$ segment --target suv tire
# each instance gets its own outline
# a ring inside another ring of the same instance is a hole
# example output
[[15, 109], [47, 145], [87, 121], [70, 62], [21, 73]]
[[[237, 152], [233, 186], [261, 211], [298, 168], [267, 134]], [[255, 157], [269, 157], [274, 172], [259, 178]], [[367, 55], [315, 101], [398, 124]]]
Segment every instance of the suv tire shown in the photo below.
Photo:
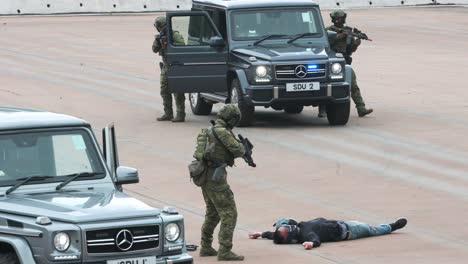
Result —
[[301, 106], [297, 105], [299, 106], [289, 106], [284, 108], [284, 111], [289, 114], [299, 114], [303, 111], [304, 107], [305, 106]]
[[6, 252], [0, 252], [0, 263], [3, 264], [20, 264], [19, 260], [15, 252], [8, 251]]
[[241, 114], [241, 119], [238, 126], [240, 127], [244, 127], [249, 126], [253, 123], [254, 120], [255, 108], [253, 105], [249, 105], [245, 104], [245, 103], [242, 96], [242, 92], [239, 81], [236, 77], [235, 79], [233, 79], [231, 83], [230, 98], [230, 102], [234, 104], [237, 104], [240, 110]]
[[193, 114], [198, 115], [208, 115], [212, 112], [213, 104], [206, 102], [206, 100], [200, 96], [200, 93], [190, 93], [189, 96], [190, 105], [192, 110]]
[[327, 118], [329, 122], [330, 125], [345, 125], [348, 121], [350, 113], [350, 101], [349, 101], [345, 103], [341, 103], [329, 104], [326, 106]]

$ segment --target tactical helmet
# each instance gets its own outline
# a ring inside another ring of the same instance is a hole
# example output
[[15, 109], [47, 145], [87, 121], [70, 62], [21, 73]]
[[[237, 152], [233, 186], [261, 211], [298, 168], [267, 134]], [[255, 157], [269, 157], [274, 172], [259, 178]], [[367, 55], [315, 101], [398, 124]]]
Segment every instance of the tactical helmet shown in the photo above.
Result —
[[329, 14], [332, 19], [337, 18], [346, 18], [347, 16], [347, 14], [342, 10], [335, 10]]
[[162, 16], [164, 17], [159, 17], [155, 19], [154, 26], [160, 31], [165, 25], [166, 27], [166, 17]]
[[225, 104], [220, 110], [217, 114], [219, 118], [223, 120], [232, 128], [236, 126], [239, 122], [241, 118], [241, 113], [238, 107], [234, 104]]

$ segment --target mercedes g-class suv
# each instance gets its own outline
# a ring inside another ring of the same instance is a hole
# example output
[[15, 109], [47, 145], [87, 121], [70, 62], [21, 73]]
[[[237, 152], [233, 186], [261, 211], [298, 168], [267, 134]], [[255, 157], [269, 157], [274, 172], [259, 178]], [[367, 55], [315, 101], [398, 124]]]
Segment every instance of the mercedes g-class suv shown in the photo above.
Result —
[[[313, 106], [326, 105], [328, 120], [331, 125], [345, 125], [349, 119], [351, 73], [341, 53], [337, 54], [330, 49], [329, 38], [337, 37], [334, 32], [326, 32], [318, 5], [308, 0], [194, 0], [192, 11], [167, 12], [168, 38], [168, 84], [171, 92], [190, 93], [190, 102], [193, 113], [197, 115], [209, 115], [215, 102], [238, 104], [242, 114], [240, 125], [249, 126], [254, 120], [255, 106], [269, 107], [289, 113], [301, 113], [305, 106]], [[184, 38], [184, 45], [172, 43], [173, 31], [178, 31]]]
[[162, 210], [153, 208], [122, 192], [122, 184], [138, 183], [138, 174], [136, 169], [119, 166], [114, 129], [112, 125], [103, 129], [103, 152], [99, 150], [97, 141], [88, 122], [74, 117], [54, 113], [12, 108], [0, 108], [0, 264], [86, 263], [91, 264], [161, 264], [171, 263], [188, 264], [193, 263], [192, 257], [187, 254], [184, 239], [184, 220], [175, 207], [166, 207]]

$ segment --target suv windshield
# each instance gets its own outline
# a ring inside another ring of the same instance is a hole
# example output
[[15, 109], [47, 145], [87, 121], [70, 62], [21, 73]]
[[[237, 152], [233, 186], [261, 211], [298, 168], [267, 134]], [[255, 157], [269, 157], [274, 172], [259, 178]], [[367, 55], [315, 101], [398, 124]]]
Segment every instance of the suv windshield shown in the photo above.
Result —
[[[60, 182], [66, 180], [66, 177], [62, 177], [70, 174], [87, 172], [94, 173], [101, 173], [94, 178], [101, 178], [105, 176], [104, 171], [104, 167], [99, 158], [98, 154], [89, 134], [85, 130], [79, 129], [74, 130], [20, 133], [10, 134], [0, 134], [0, 186], [8, 186], [15, 185], [18, 179], [37, 175], [40, 176], [53, 176], [40, 183]], [[38, 182], [31, 181], [26, 184], [33, 184]]]
[[287, 10], [275, 9], [267, 10], [237, 11], [232, 13], [231, 18], [231, 24], [232, 35], [234, 40], [255, 40], [260, 39], [269, 35], [283, 35], [291, 37], [297, 35], [307, 33], [312, 33], [310, 37], [321, 37], [323, 30], [320, 25], [319, 15], [316, 9], [311, 8], [309, 9], [293, 9]]

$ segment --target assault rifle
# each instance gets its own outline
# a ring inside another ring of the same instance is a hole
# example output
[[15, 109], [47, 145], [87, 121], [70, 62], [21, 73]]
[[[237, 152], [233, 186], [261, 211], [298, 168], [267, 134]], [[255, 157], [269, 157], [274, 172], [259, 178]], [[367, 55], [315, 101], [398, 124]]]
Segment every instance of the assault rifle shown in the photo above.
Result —
[[252, 157], [252, 150], [254, 146], [253, 145], [249, 140], [248, 138], [244, 138], [241, 134], [238, 134], [238, 137], [240, 141], [244, 146], [245, 150], [245, 154], [243, 157], [243, 158], [248, 165], [252, 167], [256, 167], [256, 165]]
[[339, 33], [343, 32], [348, 34], [359, 39], [370, 41], [374, 41], [372, 39], [368, 38], [368, 36], [364, 33], [356, 28], [346, 27]]

